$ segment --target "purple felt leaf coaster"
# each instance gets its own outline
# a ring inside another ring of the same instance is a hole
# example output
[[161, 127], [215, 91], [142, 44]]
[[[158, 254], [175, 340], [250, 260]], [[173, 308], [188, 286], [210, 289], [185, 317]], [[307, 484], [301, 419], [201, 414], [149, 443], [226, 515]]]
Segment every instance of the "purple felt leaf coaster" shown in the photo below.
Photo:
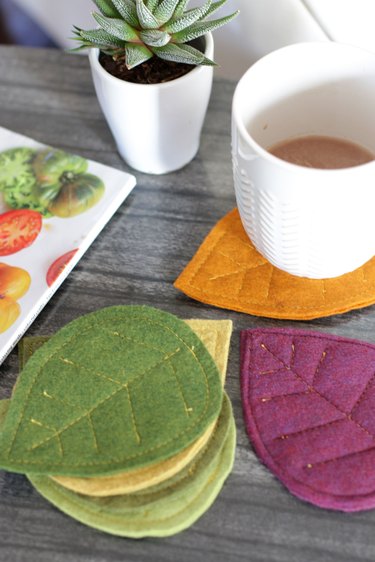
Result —
[[322, 507], [349, 512], [375, 508], [375, 346], [364, 342], [308, 331], [285, 329], [257, 329], [242, 331], [241, 336], [241, 387], [244, 416], [248, 434], [258, 456], [292, 493], [300, 498]]

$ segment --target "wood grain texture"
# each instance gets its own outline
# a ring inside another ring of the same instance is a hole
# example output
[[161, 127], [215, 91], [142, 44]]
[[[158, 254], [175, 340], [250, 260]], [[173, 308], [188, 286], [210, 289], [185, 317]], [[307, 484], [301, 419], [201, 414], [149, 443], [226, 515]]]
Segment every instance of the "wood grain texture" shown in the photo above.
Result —
[[[239, 333], [241, 329], [259, 326], [290, 326], [321, 331], [375, 342], [375, 307], [311, 322], [291, 322], [262, 319], [210, 307], [191, 300], [173, 288], [173, 282], [217, 220], [235, 206], [230, 153], [230, 118], [231, 100], [235, 84], [228, 81], [215, 81], [198, 155], [191, 164], [181, 171], [163, 176], [149, 176], [135, 172], [138, 185], [30, 328], [28, 335], [50, 334], [81, 314], [114, 304], [147, 304], [157, 306], [185, 318], [232, 319], [234, 326], [228, 370], [227, 389], [233, 403], [238, 433], [238, 445], [234, 469], [218, 499], [209, 511], [189, 530], [168, 539], [139, 541], [116, 538], [90, 529], [63, 515], [40, 497], [23, 476], [0, 472], [0, 562], [110, 562], [119, 561], [150, 562], [212, 562], [312, 562], [373, 561], [375, 557], [375, 511], [347, 515], [316, 508], [292, 497], [257, 459], [252, 451], [244, 431], [239, 392]], [[86, 58], [49, 50], [35, 50], [12, 47], [0, 47], [0, 124], [44, 143], [63, 148], [124, 170], [130, 171], [120, 158], [97, 103]], [[17, 355], [14, 350], [0, 368], [0, 398], [9, 397], [17, 376]]]

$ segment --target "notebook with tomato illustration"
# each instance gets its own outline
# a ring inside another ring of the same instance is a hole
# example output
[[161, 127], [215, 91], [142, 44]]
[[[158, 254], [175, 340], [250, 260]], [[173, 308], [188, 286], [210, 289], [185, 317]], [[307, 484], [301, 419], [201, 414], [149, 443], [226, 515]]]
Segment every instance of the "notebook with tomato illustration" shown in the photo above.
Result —
[[0, 364], [33, 321], [134, 187], [136, 182], [134, 177], [126, 173], [70, 153], [43, 145], [29, 138], [0, 127]]

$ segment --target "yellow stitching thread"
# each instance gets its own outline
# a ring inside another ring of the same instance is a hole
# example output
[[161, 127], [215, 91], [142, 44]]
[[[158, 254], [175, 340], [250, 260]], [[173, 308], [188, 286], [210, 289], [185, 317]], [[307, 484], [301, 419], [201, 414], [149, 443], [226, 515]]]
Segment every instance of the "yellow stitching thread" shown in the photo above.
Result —
[[90, 412], [89, 414], [88, 412], [87, 417], [89, 424], [89, 426], [92, 432], [94, 444], [94, 447], [97, 452], [99, 452], [99, 449], [98, 442], [95, 429], [92, 418]]
[[125, 335], [118, 332], [107, 329], [106, 332], [121, 338], [127, 341], [131, 341], [137, 345], [157, 351], [164, 354], [166, 350], [159, 348], [138, 340], [132, 337], [126, 336]]
[[317, 366], [314, 372], [313, 378], [311, 384], [312, 385], [314, 385], [316, 378], [316, 377], [327, 354], [327, 352], [325, 351], [323, 351], [321, 357]]
[[[309, 388], [309, 392], [313, 392], [316, 394], [332, 406], [339, 412], [345, 415], [348, 420], [353, 422], [356, 426], [363, 430], [366, 434], [375, 439], [375, 435], [371, 433], [361, 424], [357, 421], [351, 418], [350, 414], [348, 414], [344, 411], [322, 394], [314, 387], [310, 385], [295, 371], [291, 369], [291, 372], [301, 381]], [[274, 358], [278, 360], [285, 365], [284, 361], [278, 357], [274, 354], [263, 344], [260, 344], [262, 348], [267, 350]], [[319, 363], [313, 377], [314, 380], [317, 369], [319, 368], [320, 362]], [[322, 355], [321, 360], [324, 359], [323, 354]]]
[[[198, 285], [194, 285], [195, 278], [199, 275], [209, 259], [215, 252], [220, 253], [216, 249], [220, 242], [228, 233], [232, 236], [237, 238], [240, 242], [247, 245], [239, 236], [230, 233], [228, 227], [216, 240], [214, 244], [204, 258], [195, 271], [187, 281], [188, 285], [199, 292], [206, 294], [214, 298], [224, 298], [227, 300], [227, 304], [229, 305], [228, 294], [215, 293], [213, 296], [211, 291], [206, 290]], [[240, 300], [245, 304], [247, 303], [254, 306], [260, 306], [262, 302], [257, 302], [239, 296], [240, 291], [232, 297], [234, 302], [240, 304]], [[267, 262], [247, 269], [249, 272], [258, 267], [265, 265], [271, 265], [271, 278], [272, 278], [274, 270], [273, 266]], [[300, 306], [294, 306], [294, 308], [303, 311], [310, 311], [312, 307]], [[336, 306], [338, 306], [342, 303], [346, 303], [348, 299], [343, 299], [335, 301]], [[270, 280], [269, 283], [266, 299], [268, 299], [271, 286]], [[322, 289], [323, 300], [325, 300], [325, 291]], [[363, 269], [362, 270], [365, 282], [369, 282], [365, 277]], [[203, 243], [203, 244], [208, 242], [208, 235]], [[232, 275], [232, 273], [226, 274], [227, 276]], [[192, 261], [196, 259], [195, 255], [192, 260]]]
[[136, 422], [133, 405], [131, 397], [130, 391], [127, 384], [125, 386], [127, 392], [127, 396], [130, 407], [131, 416], [133, 428], [138, 444], [142, 443], [141, 442], [141, 438]]
[[185, 412], [188, 416], [192, 414], [193, 408], [188, 406], [182, 389], [181, 384], [178, 378], [175, 367], [174, 366], [170, 361], [168, 364], [173, 374], [175, 381], [176, 381], [179, 392], [184, 405], [184, 408]]
[[[128, 390], [127, 386], [131, 381], [125, 384], [123, 384], [118, 381], [112, 381], [117, 382], [120, 387], [113, 392], [109, 395], [102, 399], [87, 411], [61, 428], [56, 432], [56, 436], [60, 435], [77, 423], [83, 419], [86, 415], [90, 415], [92, 413], [100, 406], [105, 402], [110, 399], [116, 395], [124, 389]], [[138, 380], [142, 377], [148, 372], [153, 370], [160, 365], [164, 363], [165, 360], [169, 359], [168, 355], [160, 361], [147, 369], [147, 370], [137, 375], [133, 380]], [[52, 437], [45, 439], [37, 445], [33, 447], [34, 450], [50, 440]], [[63, 361], [76, 366], [81, 367], [77, 365], [70, 361]], [[170, 355], [176, 354], [179, 349], [175, 352]], [[93, 372], [96, 376], [99, 373]], [[83, 370], [87, 370], [84, 366]]]
[[76, 405], [65, 399], [63, 401], [62, 399], [48, 393], [48, 391], [44, 390], [42, 393], [43, 396], [51, 400], [53, 400], [59, 402], [59, 403], [69, 407], [72, 408], [76, 408]]
[[[33, 418], [31, 418], [30, 421], [33, 424], [53, 432], [53, 436], [50, 438], [52, 438], [56, 437], [58, 442], [59, 450], [62, 457], [63, 455], [63, 450], [62, 443], [60, 437], [57, 432], [56, 428], [53, 428]], [[28, 451], [30, 451], [34, 450], [37, 446], [33, 445]]]
[[60, 358], [63, 362], [71, 365], [80, 370], [87, 371], [90, 375], [94, 375], [106, 379], [107, 381], [115, 383], [116, 385], [123, 386], [127, 385], [131, 383], [135, 380], [139, 380], [141, 378], [147, 373], [167, 361], [179, 352], [181, 348], [177, 348], [177, 349], [164, 356], [162, 360], [157, 362], [152, 366], [147, 368], [147, 370], [141, 373], [137, 373], [133, 378], [123, 383], [120, 381], [102, 373], [89, 369], [85, 366], [78, 363], [73, 362], [64, 358]]

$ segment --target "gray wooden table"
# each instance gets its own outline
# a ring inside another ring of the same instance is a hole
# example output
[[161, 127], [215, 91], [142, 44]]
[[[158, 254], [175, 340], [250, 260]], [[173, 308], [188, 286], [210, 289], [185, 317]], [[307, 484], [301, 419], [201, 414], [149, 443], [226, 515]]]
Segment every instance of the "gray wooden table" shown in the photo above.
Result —
[[[126, 540], [97, 532], [70, 519], [42, 499], [23, 476], [0, 472], [0, 562], [41, 562], [186, 561], [317, 562], [375, 560], [375, 510], [352, 515], [343, 514], [317, 508], [293, 498], [257, 459], [250, 446], [243, 426], [239, 390], [239, 333], [241, 329], [258, 326], [288, 326], [308, 328], [375, 342], [375, 307], [327, 319], [306, 323], [267, 320], [210, 307], [191, 300], [173, 288], [173, 282], [218, 219], [235, 206], [230, 157], [230, 106], [235, 83], [217, 79], [214, 86], [199, 153], [191, 164], [179, 172], [159, 177], [136, 173], [137, 187], [116, 214], [30, 328], [29, 335], [52, 334], [59, 328], [80, 315], [106, 306], [129, 303], [154, 305], [185, 318], [233, 319], [234, 327], [228, 371], [227, 389], [233, 403], [238, 433], [238, 444], [234, 469], [215, 504], [191, 529], [167, 539]], [[69, 55], [56, 51], [0, 47], [0, 125], [34, 138], [41, 142], [75, 152], [115, 167], [130, 171], [120, 158], [97, 103], [86, 58]], [[14, 350], [0, 368], [0, 398], [8, 397], [17, 377], [17, 355]]]

